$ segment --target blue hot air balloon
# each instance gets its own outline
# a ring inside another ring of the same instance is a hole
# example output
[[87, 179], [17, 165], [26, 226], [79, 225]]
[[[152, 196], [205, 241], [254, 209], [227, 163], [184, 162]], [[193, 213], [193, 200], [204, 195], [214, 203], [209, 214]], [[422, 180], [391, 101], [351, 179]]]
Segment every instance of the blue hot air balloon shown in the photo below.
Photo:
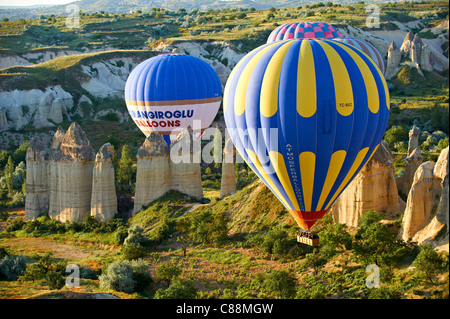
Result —
[[328, 40], [306, 39], [294, 39], [265, 44], [248, 53], [235, 67], [229, 77], [224, 92], [224, 112], [226, 125], [231, 138], [240, 155], [286, 207], [301, 228], [307, 230], [326, 213], [339, 195], [374, 154], [385, 132], [389, 114], [389, 95], [387, 85], [378, 66], [360, 50], [348, 44]]
[[133, 69], [128, 78], [125, 87], [125, 100], [130, 115], [136, 124], [147, 137], [153, 131], [158, 132], [163, 135], [168, 145], [176, 136], [176, 132], [189, 125], [198, 134], [210, 126], [219, 109], [222, 98], [222, 88], [220, 80], [214, 69], [205, 62], [198, 58], [183, 54], [162, 54], [143, 61]]

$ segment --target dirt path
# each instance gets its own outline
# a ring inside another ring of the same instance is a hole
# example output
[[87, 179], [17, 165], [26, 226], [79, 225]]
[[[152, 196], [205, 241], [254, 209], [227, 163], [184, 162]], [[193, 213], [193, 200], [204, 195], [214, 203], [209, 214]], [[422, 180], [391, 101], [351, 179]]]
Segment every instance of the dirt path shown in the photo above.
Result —
[[49, 239], [39, 238], [22, 237], [20, 238], [9, 238], [0, 241], [0, 245], [17, 253], [28, 254], [32, 252], [42, 254], [46, 252], [51, 252], [55, 258], [59, 258], [71, 260], [83, 259], [85, 258], [92, 257], [98, 254], [104, 254], [108, 253], [108, 250], [97, 248], [85, 248], [74, 245], [55, 242]]

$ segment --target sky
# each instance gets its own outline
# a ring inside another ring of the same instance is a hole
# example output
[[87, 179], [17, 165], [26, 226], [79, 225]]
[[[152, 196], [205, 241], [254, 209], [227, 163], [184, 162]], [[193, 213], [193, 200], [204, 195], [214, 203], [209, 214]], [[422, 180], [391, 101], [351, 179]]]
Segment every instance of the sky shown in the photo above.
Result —
[[13, 7], [26, 6], [34, 5], [47, 4], [56, 5], [65, 4], [76, 1], [74, 0], [14, 0], [16, 1], [8, 0], [0, 0], [0, 6], [15, 6]]

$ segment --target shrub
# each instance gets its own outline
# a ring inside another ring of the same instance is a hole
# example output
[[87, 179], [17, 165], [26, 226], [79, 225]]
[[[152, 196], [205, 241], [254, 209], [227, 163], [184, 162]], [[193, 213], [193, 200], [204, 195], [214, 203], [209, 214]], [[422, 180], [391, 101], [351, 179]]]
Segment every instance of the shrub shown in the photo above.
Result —
[[120, 252], [122, 256], [123, 259], [130, 260], [137, 259], [143, 257], [147, 254], [147, 252], [145, 248], [139, 244], [131, 243], [129, 243], [122, 246]]
[[9, 281], [13, 281], [17, 280], [20, 275], [26, 270], [26, 258], [22, 255], [13, 256], [9, 255], [5, 255], [0, 261], [0, 280], [4, 279]]
[[156, 271], [156, 275], [158, 279], [159, 280], [166, 283], [169, 288], [170, 285], [172, 280], [177, 277], [181, 274], [181, 269], [173, 262], [167, 262], [162, 264], [158, 267]]
[[116, 261], [109, 265], [106, 269], [105, 273], [99, 276], [100, 287], [107, 289], [111, 289], [122, 292], [133, 293], [136, 282], [132, 277], [133, 271], [133, 267], [129, 261]]
[[274, 270], [268, 274], [265, 280], [264, 287], [269, 293], [279, 298], [291, 298], [295, 297], [296, 293], [297, 280], [293, 274], [285, 270], [276, 271], [278, 270]]
[[290, 247], [289, 241], [287, 239], [287, 235], [285, 231], [281, 229], [273, 229], [268, 232], [264, 237], [263, 241], [260, 245], [260, 247], [265, 253], [272, 254], [279, 257], [287, 253]]
[[122, 292], [131, 293], [135, 291], [141, 291], [146, 288], [152, 279], [147, 269], [147, 264], [144, 260], [131, 261], [125, 260], [123, 261], [117, 261], [110, 264], [99, 277], [100, 287], [107, 289], [111, 289]]
[[175, 279], [171, 285], [166, 289], [158, 289], [155, 294], [154, 299], [193, 299], [197, 296], [198, 290], [194, 286], [192, 280], [186, 279]]
[[65, 279], [61, 271], [55, 270], [51, 270], [50, 272], [49, 270], [45, 276], [45, 279], [49, 288], [49, 289], [54, 290], [61, 289], [65, 284]]
[[128, 230], [128, 235], [125, 239], [124, 241], [124, 245], [131, 244], [142, 245], [146, 244], [148, 240], [143, 234], [143, 228], [137, 225], [133, 225], [135, 226], [131, 226]]
[[404, 126], [393, 126], [385, 132], [384, 139], [388, 145], [391, 150], [395, 150], [395, 144], [401, 142], [401, 141], [405, 141], [407, 142], [409, 138], [409, 133], [408, 129]]
[[430, 282], [433, 283], [433, 276], [439, 273], [443, 268], [442, 266], [443, 262], [442, 258], [438, 254], [431, 245], [425, 244], [421, 246], [421, 250], [413, 262], [413, 266], [414, 266], [427, 277]]

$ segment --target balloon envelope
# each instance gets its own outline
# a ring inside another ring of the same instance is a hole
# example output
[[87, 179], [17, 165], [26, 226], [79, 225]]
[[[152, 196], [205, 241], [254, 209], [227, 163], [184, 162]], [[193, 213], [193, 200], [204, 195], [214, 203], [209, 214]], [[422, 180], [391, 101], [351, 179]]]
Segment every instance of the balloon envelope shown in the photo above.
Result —
[[380, 69], [383, 75], [385, 74], [385, 66], [383, 57], [379, 51], [371, 44], [367, 42], [358, 39], [350, 38], [337, 38], [332, 40], [337, 41], [339, 41], [353, 46], [359, 49], [369, 56], [377, 65]]
[[341, 36], [338, 30], [331, 25], [327, 23], [321, 22], [299, 22], [295, 23], [287, 23], [277, 27], [277, 28], [272, 31], [268, 38], [267, 43], [284, 40], [291, 39], [299, 39], [306, 38], [313, 39], [311, 38], [323, 39], [340, 38]]
[[219, 109], [222, 97], [222, 87], [218, 75], [212, 67], [200, 59], [192, 56], [181, 54], [164, 54], [147, 59], [135, 67], [128, 77], [125, 87], [125, 99], [129, 113], [136, 124], [147, 137], [153, 130], [163, 135], [170, 144], [169, 135], [173, 141], [181, 129], [190, 125], [194, 133], [198, 133], [210, 126]]
[[379, 69], [372, 60], [356, 48], [339, 42], [324, 40], [299, 39], [274, 42], [258, 47], [241, 59], [230, 75], [224, 91], [224, 112], [227, 129], [236, 148], [242, 157], [291, 213], [301, 228], [308, 229], [322, 217], [339, 195], [371, 157], [381, 141], [385, 131], [389, 114], [389, 95], [387, 85]]

